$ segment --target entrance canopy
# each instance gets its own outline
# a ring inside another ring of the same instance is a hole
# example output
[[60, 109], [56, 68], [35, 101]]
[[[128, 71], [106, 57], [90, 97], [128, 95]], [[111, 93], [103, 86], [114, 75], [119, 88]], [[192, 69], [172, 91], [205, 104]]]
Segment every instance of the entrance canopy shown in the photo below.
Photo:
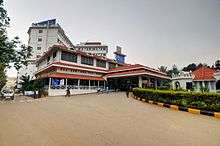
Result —
[[136, 65], [129, 65], [116, 68], [109, 70], [107, 75], [105, 76], [108, 78], [113, 78], [124, 77], [139, 76], [143, 75], [148, 76], [164, 79], [166, 79], [170, 80], [170, 76], [169, 78], [166, 73], [161, 72], [158, 70], [147, 67], [139, 64], [134, 64]]

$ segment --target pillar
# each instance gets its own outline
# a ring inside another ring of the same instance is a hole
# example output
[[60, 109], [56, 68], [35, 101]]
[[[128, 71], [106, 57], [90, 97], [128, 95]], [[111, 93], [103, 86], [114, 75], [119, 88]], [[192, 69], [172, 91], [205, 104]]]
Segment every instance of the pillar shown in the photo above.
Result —
[[90, 79], [89, 82], [89, 90], [90, 88], [91, 85], [90, 84]]
[[51, 78], [49, 78], [49, 80], [48, 91], [51, 87]]
[[77, 55], [77, 64], [81, 64], [81, 55]]
[[140, 76], [138, 77], [139, 81], [138, 87], [141, 88], [142, 88], [142, 77]]
[[156, 90], [157, 88], [157, 79], [155, 79], [154, 84]]
[[213, 90], [211, 87], [211, 81], [208, 81], [208, 87], [209, 91]]
[[68, 85], [67, 84], [67, 77], [65, 80], [65, 86], [66, 90]]
[[204, 89], [205, 85], [205, 81], [202, 81], [202, 86]]
[[93, 66], [97, 66], [97, 60], [95, 59], [93, 59], [93, 63], [94, 62]]
[[98, 89], [99, 87], [99, 80], [98, 82]]
[[78, 79], [78, 90], [80, 86], [80, 79]]

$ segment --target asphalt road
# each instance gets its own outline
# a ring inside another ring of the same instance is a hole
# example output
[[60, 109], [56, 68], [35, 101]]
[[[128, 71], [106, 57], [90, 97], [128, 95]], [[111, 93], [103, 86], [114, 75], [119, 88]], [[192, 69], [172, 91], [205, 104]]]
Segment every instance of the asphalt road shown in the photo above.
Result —
[[175, 111], [165, 108], [135, 100], [131, 98], [126, 98], [125, 93], [97, 94], [73, 96], [69, 98], [61, 97], [51, 97], [38, 100], [33, 100], [22, 98], [21, 100], [17, 99], [13, 102], [0, 102], [0, 145], [3, 146], [30, 146], [42, 146], [48, 145], [55, 146], [100, 146], [118, 146], [133, 146], [156, 145], [154, 146], [165, 145], [171, 146], [174, 145], [189, 145], [220, 146], [220, 119], [201, 115], [196, 115], [179, 111]]

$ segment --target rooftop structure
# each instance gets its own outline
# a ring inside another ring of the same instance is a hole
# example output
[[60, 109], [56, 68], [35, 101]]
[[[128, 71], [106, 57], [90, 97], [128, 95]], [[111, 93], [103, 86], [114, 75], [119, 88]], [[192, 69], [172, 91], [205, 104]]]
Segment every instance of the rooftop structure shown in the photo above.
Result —
[[119, 46], [116, 47], [116, 52], [114, 52], [115, 56], [115, 60], [119, 63], [125, 63], [125, 59], [126, 55], [124, 54], [122, 54], [122, 48]]
[[74, 49], [77, 50], [88, 53], [88, 54], [92, 54], [98, 56], [102, 56], [106, 57], [108, 52], [108, 46], [106, 45], [104, 45], [100, 42], [81, 42], [81, 43], [76, 45], [75, 47], [74, 45]]

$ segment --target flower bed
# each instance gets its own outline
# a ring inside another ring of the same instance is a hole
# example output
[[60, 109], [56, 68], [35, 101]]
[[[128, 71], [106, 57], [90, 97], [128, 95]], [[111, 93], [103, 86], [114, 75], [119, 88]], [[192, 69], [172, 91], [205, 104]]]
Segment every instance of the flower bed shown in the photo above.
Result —
[[151, 100], [155, 102], [161, 102], [169, 104], [181, 106], [190, 108], [194, 108], [198, 109], [211, 111], [220, 112], [220, 94], [218, 93], [208, 93], [188, 92], [181, 91], [163, 90], [158, 90], [148, 89], [138, 88], [134, 88], [133, 91], [134, 96], [147, 100]]

